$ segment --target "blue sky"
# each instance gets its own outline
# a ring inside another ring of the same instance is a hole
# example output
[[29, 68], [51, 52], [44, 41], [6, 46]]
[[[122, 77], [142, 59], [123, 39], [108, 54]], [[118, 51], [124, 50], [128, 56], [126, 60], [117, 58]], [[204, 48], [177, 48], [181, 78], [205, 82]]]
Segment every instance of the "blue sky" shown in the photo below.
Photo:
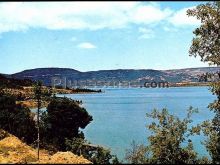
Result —
[[186, 16], [186, 9], [194, 7], [203, 2], [139, 2], [134, 2], [37, 2], [10, 2], [0, 3], [0, 73], [5, 73], [9, 74], [29, 69], [44, 67], [55, 67], [72, 68], [81, 71], [89, 71], [113, 69], [171, 69], [209, 66], [201, 62], [199, 58], [189, 57], [188, 52], [193, 36], [192, 31], [200, 24], [198, 20]]

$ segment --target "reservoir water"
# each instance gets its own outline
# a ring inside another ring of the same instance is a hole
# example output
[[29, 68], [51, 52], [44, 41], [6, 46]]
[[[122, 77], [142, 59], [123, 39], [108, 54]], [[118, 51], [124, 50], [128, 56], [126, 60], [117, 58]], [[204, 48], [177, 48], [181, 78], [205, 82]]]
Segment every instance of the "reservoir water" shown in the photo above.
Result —
[[[93, 120], [83, 131], [87, 140], [94, 144], [98, 144], [111, 149], [112, 153], [117, 155], [121, 161], [125, 155], [125, 150], [130, 147], [132, 140], [134, 140], [139, 143], [147, 144], [147, 138], [150, 134], [150, 131], [146, 129], [146, 124], [149, 124], [149, 120], [145, 114], [150, 112], [155, 108], [160, 110], [163, 108], [167, 108], [170, 113], [182, 118], [186, 117], [187, 109], [191, 106], [199, 109], [199, 113], [192, 116], [193, 124], [196, 124], [208, 119], [212, 119], [214, 115], [207, 107], [209, 103], [213, 102], [215, 98], [208, 89], [208, 87], [177, 87], [175, 88], [141, 88], [109, 89], [103, 89], [104, 93], [86, 94], [66, 94], [65, 96], [73, 99], [82, 100], [83, 104], [82, 106], [86, 108], [89, 113], [93, 116]], [[208, 155], [205, 148], [200, 142], [206, 138], [202, 136], [196, 136], [192, 138], [195, 150], [202, 156], [204, 155]]]

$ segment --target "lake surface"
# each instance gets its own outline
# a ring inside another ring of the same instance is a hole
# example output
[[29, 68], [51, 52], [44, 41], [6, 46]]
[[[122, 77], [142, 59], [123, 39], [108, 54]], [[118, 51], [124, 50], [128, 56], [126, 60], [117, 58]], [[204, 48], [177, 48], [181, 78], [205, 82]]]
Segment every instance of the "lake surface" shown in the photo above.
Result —
[[[93, 120], [83, 131], [87, 140], [94, 144], [98, 144], [111, 149], [112, 153], [117, 154], [119, 159], [123, 159], [125, 155], [125, 150], [129, 148], [132, 140], [134, 140], [139, 143], [147, 144], [147, 138], [150, 134], [150, 131], [146, 129], [146, 124], [149, 124], [149, 118], [146, 118], [146, 113], [150, 112], [155, 108], [159, 109], [166, 108], [173, 114], [181, 118], [186, 117], [187, 109], [191, 106], [199, 109], [199, 113], [193, 115], [193, 124], [196, 124], [208, 119], [212, 119], [214, 114], [210, 112], [207, 107], [209, 103], [213, 102], [216, 97], [211, 94], [207, 87], [177, 87], [175, 88], [142, 88], [112, 89], [104, 89], [105, 93], [87, 94], [67, 94], [66, 97], [83, 101], [83, 105], [93, 117]], [[201, 145], [201, 141], [205, 138], [200, 136], [196, 136], [192, 138], [195, 150], [202, 156], [207, 154], [205, 147]]]

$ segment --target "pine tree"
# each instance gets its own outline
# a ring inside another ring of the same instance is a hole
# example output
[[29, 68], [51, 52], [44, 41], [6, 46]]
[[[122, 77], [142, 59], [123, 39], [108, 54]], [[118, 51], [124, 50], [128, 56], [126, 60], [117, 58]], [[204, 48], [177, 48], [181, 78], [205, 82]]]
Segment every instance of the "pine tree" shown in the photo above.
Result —
[[39, 80], [34, 86], [34, 90], [35, 98], [37, 101], [38, 108], [37, 109], [37, 135], [38, 133], [37, 143], [38, 159], [39, 161], [39, 156], [40, 140], [40, 121], [39, 116], [40, 118], [40, 112], [42, 97], [42, 84]]

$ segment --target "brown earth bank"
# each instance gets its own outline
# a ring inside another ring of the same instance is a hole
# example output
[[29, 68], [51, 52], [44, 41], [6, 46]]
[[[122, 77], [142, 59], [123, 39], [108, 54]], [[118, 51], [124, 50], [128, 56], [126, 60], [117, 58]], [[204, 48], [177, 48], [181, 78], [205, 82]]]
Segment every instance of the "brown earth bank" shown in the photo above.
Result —
[[0, 130], [0, 164], [51, 164], [91, 164], [93, 163], [86, 159], [82, 156], [77, 156], [70, 152], [58, 152], [54, 155], [50, 155], [48, 151], [44, 150], [40, 150], [40, 158], [38, 161], [37, 154], [37, 150], [29, 146], [16, 137], [10, 134], [3, 130]]

